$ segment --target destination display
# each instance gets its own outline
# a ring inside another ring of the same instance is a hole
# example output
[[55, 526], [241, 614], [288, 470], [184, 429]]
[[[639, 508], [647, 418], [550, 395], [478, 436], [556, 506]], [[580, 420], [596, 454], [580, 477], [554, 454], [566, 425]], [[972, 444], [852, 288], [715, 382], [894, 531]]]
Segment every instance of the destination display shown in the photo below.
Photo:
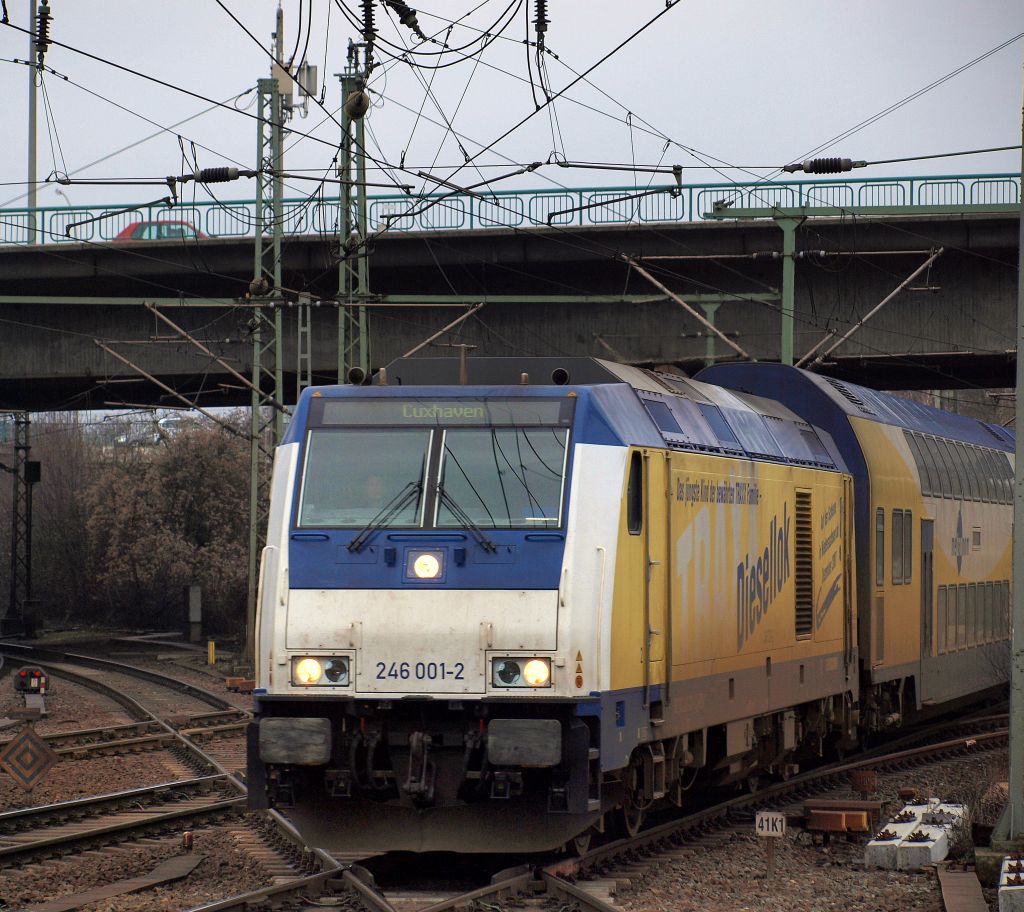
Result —
[[327, 426], [409, 425], [470, 426], [569, 426], [572, 420], [574, 399], [504, 398], [428, 398], [398, 399], [397, 398], [319, 399], [311, 403], [311, 420], [314, 425]]

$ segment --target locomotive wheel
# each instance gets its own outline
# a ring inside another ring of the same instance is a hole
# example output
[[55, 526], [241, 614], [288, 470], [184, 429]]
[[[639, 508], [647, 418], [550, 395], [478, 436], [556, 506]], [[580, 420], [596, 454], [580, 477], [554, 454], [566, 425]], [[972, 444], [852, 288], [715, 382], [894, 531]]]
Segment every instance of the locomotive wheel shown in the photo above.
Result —
[[582, 856], [589, 850], [594, 832], [592, 828], [588, 829], [574, 837], [571, 842], [571, 854], [578, 856]]
[[627, 792], [622, 805], [616, 812], [619, 817], [621, 836], [629, 838], [635, 837], [642, 826], [644, 815], [644, 808], [635, 804], [631, 793]]
[[635, 750], [626, 769], [623, 782], [624, 792], [622, 804], [612, 812], [612, 830], [618, 838], [631, 838], [637, 835], [643, 822], [644, 814], [648, 803], [644, 802], [642, 790], [643, 786], [643, 759], [639, 750]]

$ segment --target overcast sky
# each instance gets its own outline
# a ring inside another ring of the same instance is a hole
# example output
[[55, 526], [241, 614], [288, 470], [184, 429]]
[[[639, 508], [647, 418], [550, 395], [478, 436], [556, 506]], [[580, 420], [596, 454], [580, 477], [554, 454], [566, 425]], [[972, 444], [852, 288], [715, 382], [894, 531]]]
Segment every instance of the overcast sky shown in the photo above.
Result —
[[[546, 61], [550, 88], [556, 92], [660, 12], [660, 18], [565, 95], [528, 122], [474, 161], [488, 177], [502, 172], [498, 165], [547, 160], [553, 152], [575, 160], [684, 166], [685, 183], [750, 178], [735, 165], [758, 173], [801, 157], [1024, 31], [1024, 4], [1017, 0], [869, 0], [848, 4], [785, 0], [682, 0], [666, 11], [665, 0], [549, 0]], [[220, 107], [196, 117], [210, 104], [110, 65], [124, 67], [220, 102], [245, 92], [270, 73], [268, 49], [278, 4], [272, 0], [222, 0], [258, 43], [213, 0], [170, 2], [52, 0], [52, 37], [70, 47], [51, 46], [45, 62], [69, 81], [47, 73], [39, 105], [38, 164], [40, 181], [55, 170], [83, 178], [157, 178], [185, 170], [177, 136], [196, 144], [199, 166], [254, 165], [256, 122], [242, 113]], [[501, 0], [423, 0], [415, 5], [423, 30], [458, 46], [468, 42], [509, 11], [507, 31], [480, 53], [437, 72], [395, 61], [391, 47], [378, 47], [369, 148], [385, 162], [447, 175], [535, 109], [523, 41], [534, 4]], [[1017, 41], [828, 149], [824, 153], [871, 161], [1020, 144], [1023, 40]], [[287, 143], [286, 168], [328, 174], [338, 135], [339, 81], [348, 42], [358, 36], [335, 0], [285, 0], [284, 57], [304, 55], [326, 81], [325, 104], [291, 120]], [[0, 204], [22, 195], [26, 176], [28, 70], [9, 61], [29, 55], [25, 33], [0, 25], [0, 52], [6, 135], [0, 146]], [[1019, 171], [1019, 151], [878, 166], [855, 176]], [[497, 188], [634, 184], [634, 175], [546, 167]], [[94, 187], [75, 185], [61, 190], [72, 203], [141, 202], [164, 195], [160, 187]], [[399, 45], [416, 40], [376, 4], [380, 37]], [[6, 0], [12, 26], [27, 28], [30, 0]], [[220, 198], [252, 198], [253, 181], [218, 189]], [[63, 204], [52, 183], [39, 189], [39, 205]], [[482, 179], [474, 167], [462, 167], [452, 179], [464, 184]], [[254, 114], [251, 90], [234, 104]], [[308, 192], [311, 186], [292, 182], [288, 193]], [[392, 172], [397, 180], [422, 185], [414, 176]], [[462, 20], [446, 37], [447, 18]], [[359, 0], [343, 0], [356, 13]], [[458, 140], [443, 125], [451, 121]]]

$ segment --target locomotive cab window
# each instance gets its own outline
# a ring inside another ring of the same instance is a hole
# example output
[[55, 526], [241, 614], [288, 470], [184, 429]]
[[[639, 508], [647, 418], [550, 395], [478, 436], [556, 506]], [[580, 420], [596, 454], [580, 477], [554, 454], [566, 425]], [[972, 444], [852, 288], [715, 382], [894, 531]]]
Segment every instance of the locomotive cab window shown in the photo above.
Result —
[[[357, 527], [384, 520], [391, 526], [416, 526], [421, 522], [425, 470], [432, 431], [424, 429], [382, 429], [357, 428], [345, 430], [312, 429], [308, 437], [297, 525], [304, 527]], [[371, 462], [366, 459], [366, 453], [375, 454]]]
[[475, 525], [488, 528], [553, 528], [561, 525], [562, 497], [567, 451], [568, 430], [563, 428], [519, 428], [450, 429], [445, 431], [439, 480], [436, 522], [437, 527], [465, 526], [467, 518]]

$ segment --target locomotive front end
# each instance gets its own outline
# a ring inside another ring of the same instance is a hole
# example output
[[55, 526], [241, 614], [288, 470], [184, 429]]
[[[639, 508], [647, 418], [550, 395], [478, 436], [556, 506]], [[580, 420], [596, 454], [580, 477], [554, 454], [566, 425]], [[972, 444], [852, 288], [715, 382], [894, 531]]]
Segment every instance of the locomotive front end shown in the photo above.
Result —
[[467, 833], [495, 833], [496, 845], [476, 840], [469, 850], [550, 848], [563, 842], [595, 820], [600, 804], [590, 795], [596, 738], [579, 707], [585, 700], [570, 649], [584, 642], [573, 630], [565, 599], [566, 546], [576, 393], [562, 389], [342, 387], [310, 391], [303, 397], [275, 463], [268, 542], [263, 556], [258, 621], [258, 720], [250, 727], [249, 780], [252, 806], [280, 805], [314, 843], [329, 848], [467, 849]]

